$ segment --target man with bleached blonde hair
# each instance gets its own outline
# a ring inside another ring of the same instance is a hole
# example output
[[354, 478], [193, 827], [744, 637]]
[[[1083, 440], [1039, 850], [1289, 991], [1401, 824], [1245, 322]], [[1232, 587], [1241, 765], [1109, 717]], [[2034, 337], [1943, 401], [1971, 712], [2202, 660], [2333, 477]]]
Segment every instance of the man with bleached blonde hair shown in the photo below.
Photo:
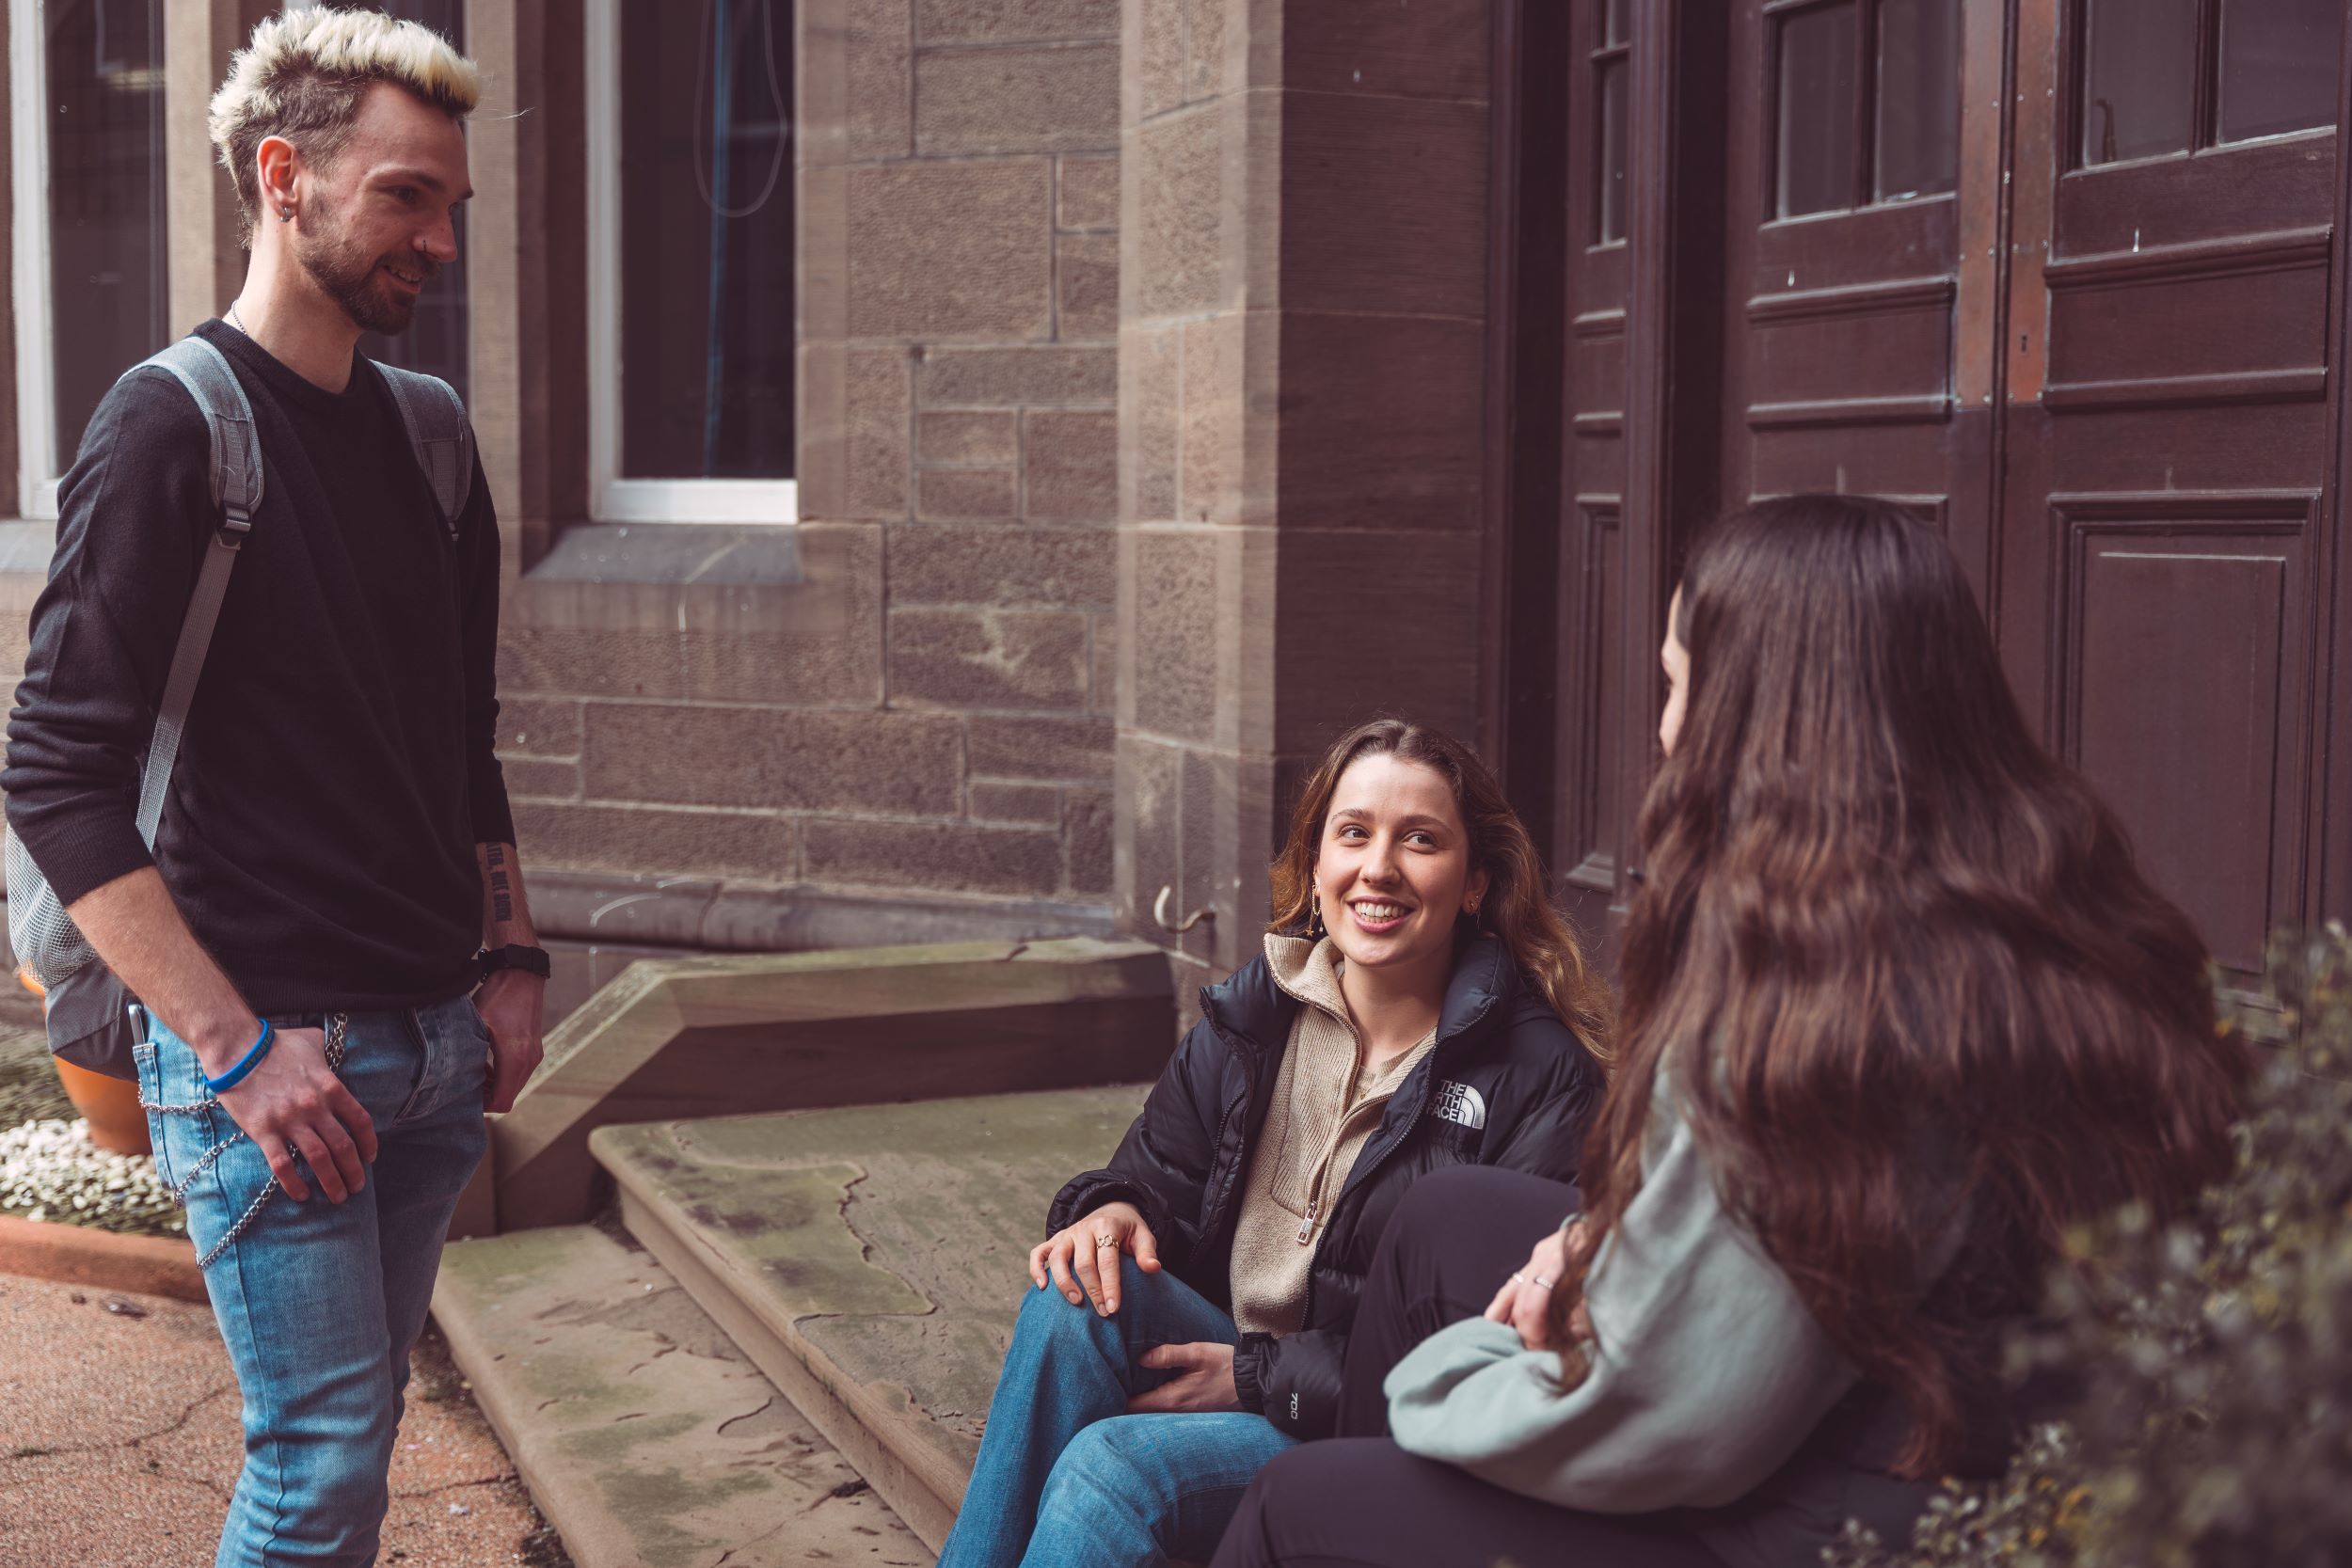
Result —
[[[224, 1565], [373, 1562], [407, 1369], [455, 1202], [485, 1151], [485, 1109], [505, 1110], [539, 1059], [546, 956], [535, 946], [495, 742], [499, 546], [495, 515], [453, 392], [357, 354], [362, 331], [398, 332], [454, 246], [451, 214], [470, 193], [463, 123], [477, 99], [475, 69], [434, 33], [372, 12], [293, 10], [259, 25], [212, 103], [212, 135], [235, 182], [252, 261], [241, 293], [184, 348], [194, 377], [152, 361], [123, 376], [96, 411], [61, 489], [57, 547], [8, 733], [8, 822], [100, 958], [140, 1004], [135, 1062], [161, 1175], [179, 1191], [244, 1399], [246, 1453], [216, 1558]], [[209, 414], [241, 388], [261, 457], [258, 503], [225, 500]], [[183, 627], [202, 625], [217, 608], [182, 732], [161, 722]], [[133, 814], [151, 733], [169, 785], [159, 820]], [[176, 769], [160, 741], [179, 734]]]

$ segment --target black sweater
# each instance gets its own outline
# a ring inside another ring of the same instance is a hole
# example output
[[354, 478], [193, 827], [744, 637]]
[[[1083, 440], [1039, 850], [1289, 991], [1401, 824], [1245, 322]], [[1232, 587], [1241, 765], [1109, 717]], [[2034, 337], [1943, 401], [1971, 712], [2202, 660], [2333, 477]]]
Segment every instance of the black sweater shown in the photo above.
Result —
[[26, 671], [8, 729], [7, 820], [66, 903], [150, 863], [158, 864], [190, 926], [256, 1010], [267, 1014], [414, 1006], [463, 992], [484, 925], [475, 844], [512, 841], [514, 832], [494, 746], [499, 549], [495, 515], [479, 467], [453, 544], [379, 372], [360, 357], [344, 393], [325, 392], [216, 320], [198, 330], [229, 356], [251, 403], [263, 458], [264, 497], [235, 567], [199, 688], [152, 858], [135, 829], [136, 783], [196, 573], [220, 515], [211, 498], [208, 426], [184, 388], [166, 372], [149, 369], [119, 381], [100, 404], [59, 490], [60, 523], [49, 583], [34, 608]]

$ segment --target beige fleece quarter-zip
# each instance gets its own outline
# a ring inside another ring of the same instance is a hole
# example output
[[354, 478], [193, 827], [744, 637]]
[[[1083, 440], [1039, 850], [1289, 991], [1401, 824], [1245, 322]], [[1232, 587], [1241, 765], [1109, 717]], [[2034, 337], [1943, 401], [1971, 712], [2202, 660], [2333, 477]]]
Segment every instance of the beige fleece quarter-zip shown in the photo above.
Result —
[[1264, 944], [1270, 971], [1278, 986], [1302, 1005], [1294, 1022], [1244, 1188], [1231, 1266], [1234, 1320], [1241, 1330], [1283, 1335], [1302, 1327], [1315, 1243], [1359, 1154], [1379, 1123], [1386, 1102], [1435, 1043], [1436, 1030], [1372, 1073], [1361, 1069], [1361, 1038], [1340, 989], [1336, 951], [1328, 942], [1268, 934]]

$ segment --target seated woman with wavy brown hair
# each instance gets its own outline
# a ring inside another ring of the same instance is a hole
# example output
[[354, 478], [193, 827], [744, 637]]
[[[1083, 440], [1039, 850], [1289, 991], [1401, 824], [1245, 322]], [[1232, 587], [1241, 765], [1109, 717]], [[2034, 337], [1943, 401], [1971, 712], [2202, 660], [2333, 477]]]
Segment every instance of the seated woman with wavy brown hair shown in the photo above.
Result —
[[1106, 1167], [1075, 1177], [1054, 1200], [972, 1474], [942, 1567], [1146, 1564], [1209, 1554], [1255, 1470], [1274, 1452], [1330, 1433], [1356, 1299], [1377, 1240], [1403, 1196], [1431, 1172], [1464, 1164], [1502, 1165], [1540, 1177], [1567, 1176], [1602, 1088], [1609, 997], [1552, 905], [1534, 846], [1484, 764], [1459, 743], [1426, 728], [1383, 720], [1341, 736], [1307, 783], [1271, 880], [1273, 920], [1261, 955], [1201, 995], [1202, 1011]]
[[1281, 1455], [1259, 1476], [1216, 1560], [1220, 1568], [1255, 1564], [1674, 1568], [1810, 1563], [1850, 1515], [1901, 1542], [1941, 1474], [1998, 1474], [2024, 1413], [1998, 1379], [2001, 1329], [2029, 1309], [2071, 1225], [2129, 1200], [2167, 1216], [2227, 1169], [2241, 1051], [2217, 1036], [2204, 949], [2185, 918], [2142, 878], [2110, 813], [2028, 733], [1957, 563], [1937, 533], [1891, 504], [1821, 495], [1764, 502], [1729, 519], [1696, 549], [1669, 614], [1662, 765], [1638, 823], [1639, 882], [1623, 934], [1621, 1068], [1584, 1151], [1578, 1189], [1511, 1171], [1442, 1172], [1408, 1194], [1374, 1262], [1348, 1354], [1338, 1440]]

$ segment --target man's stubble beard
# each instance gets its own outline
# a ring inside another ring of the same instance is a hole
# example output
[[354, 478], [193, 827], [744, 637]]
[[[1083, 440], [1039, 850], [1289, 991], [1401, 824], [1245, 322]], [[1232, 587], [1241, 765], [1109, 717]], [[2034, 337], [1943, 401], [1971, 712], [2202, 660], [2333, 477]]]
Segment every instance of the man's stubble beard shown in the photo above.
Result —
[[[338, 214], [319, 212], [321, 204], [314, 197], [309, 216], [325, 219], [317, 238], [294, 234], [293, 253], [304, 271], [361, 330], [389, 336], [406, 330], [413, 319], [418, 297], [402, 295], [377, 278], [382, 255], [361, 253], [350, 242]], [[420, 258], [415, 264], [430, 283], [434, 263]]]

